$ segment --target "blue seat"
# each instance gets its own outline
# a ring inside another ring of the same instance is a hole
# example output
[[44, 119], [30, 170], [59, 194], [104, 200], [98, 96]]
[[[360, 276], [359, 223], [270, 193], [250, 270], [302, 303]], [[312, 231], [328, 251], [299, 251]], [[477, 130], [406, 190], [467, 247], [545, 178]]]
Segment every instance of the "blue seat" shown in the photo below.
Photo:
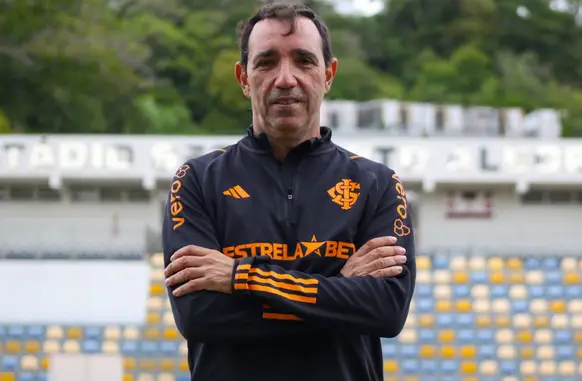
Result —
[[471, 280], [473, 284], [489, 283], [488, 281], [488, 277], [487, 272], [480, 270], [471, 273]]
[[523, 313], [528, 311], [529, 307], [529, 302], [526, 300], [521, 299], [517, 299], [512, 301], [512, 309], [514, 313]]
[[419, 369], [419, 364], [418, 360], [414, 359], [404, 359], [401, 363], [401, 365], [402, 371], [410, 373], [415, 372]]
[[187, 374], [178, 374], [176, 378], [176, 381], [191, 381], [191, 375]]
[[177, 342], [167, 341], [165, 341], [160, 343], [160, 351], [165, 355], [170, 356], [177, 355], [179, 351], [179, 347]]
[[465, 298], [470, 296], [471, 294], [471, 289], [469, 286], [465, 285], [455, 285], [453, 288], [453, 294], [455, 298]]
[[571, 343], [573, 339], [573, 336], [571, 331], [567, 330], [556, 330], [554, 334], [554, 341], [555, 343], [564, 344]]
[[546, 282], [546, 284], [552, 285], [553, 284], [561, 284], [562, 282], [562, 273], [559, 271], [550, 270], [552, 271], [550, 271], [545, 272]]
[[421, 329], [419, 330], [418, 331], [418, 337], [421, 342], [434, 342], [436, 339], [436, 332], [433, 330], [425, 329]]
[[449, 327], [453, 325], [453, 315], [451, 314], [444, 313], [440, 313], [436, 315], [436, 322], [437, 326], [442, 327]]
[[6, 334], [7, 332], [7, 337], [10, 339], [22, 340], [24, 338], [25, 334], [25, 329], [23, 326], [19, 325], [12, 325], [8, 327]]
[[37, 381], [48, 381], [48, 375], [46, 373], [42, 372], [41, 372], [37, 374]]
[[433, 268], [438, 270], [439, 269], [449, 269], [449, 258], [444, 256], [437, 256], [433, 258], [432, 265]]
[[507, 298], [509, 293], [509, 289], [507, 285], [495, 285], [491, 287], [491, 296], [494, 298]]
[[532, 285], [529, 287], [529, 291], [528, 293], [531, 299], [532, 298], [541, 298], [545, 295], [544, 288], [543, 286], [539, 285]]
[[14, 356], [4, 356], [1, 363], [2, 365], [0, 368], [4, 371], [6, 371], [11, 372], [16, 371], [19, 366], [19, 361], [18, 357]]
[[421, 360], [420, 363], [420, 370], [424, 372], [426, 372], [433, 373], [438, 371], [438, 362], [434, 360]]
[[87, 339], [94, 339], [96, 340], [101, 338], [102, 332], [102, 327], [90, 326], [89, 327], [85, 327], [84, 332], [84, 337]]
[[434, 311], [434, 299], [426, 298], [419, 298], [416, 302], [416, 307], [417, 311], [421, 313], [432, 312]]
[[509, 360], [505, 360], [500, 363], [500, 369], [502, 373], [503, 374], [508, 376], [515, 375], [518, 369], [517, 363], [514, 361]]
[[558, 269], [560, 265], [560, 259], [553, 257], [555, 258], [545, 258], [543, 259], [541, 264], [541, 268], [546, 269], [550, 269], [555, 270], [553, 269]]
[[36, 381], [37, 379], [35, 375], [36, 374], [25, 372], [27, 373], [22, 373], [18, 374], [18, 376], [17, 380], [20, 381]]
[[476, 331], [472, 329], [460, 329], [457, 334], [457, 338], [460, 342], [465, 343], [469, 343], [475, 341], [475, 339]]
[[82, 351], [86, 353], [95, 353], [100, 352], [100, 345], [99, 341], [95, 340], [84, 340], [82, 343]]
[[577, 299], [582, 298], [582, 288], [579, 284], [574, 286], [566, 286], [565, 289], [565, 294], [567, 298], [573, 299]]
[[147, 341], [142, 341], [140, 345], [140, 350], [144, 353], [150, 355], [158, 352], [158, 343], [154, 341], [146, 340]]
[[386, 344], [382, 346], [383, 357], [389, 357], [391, 358], [396, 356], [397, 354], [397, 346], [394, 344]]
[[43, 340], [45, 335], [45, 327], [44, 327], [40, 325], [32, 325], [28, 327], [28, 336], [33, 339], [38, 340]]
[[455, 373], [459, 370], [459, 365], [458, 361], [454, 360], [446, 360], [441, 362], [441, 370], [446, 373]]
[[492, 359], [496, 358], [496, 347], [493, 345], [483, 345], [478, 348], [478, 354], [479, 358], [484, 359]]
[[408, 357], [413, 357], [418, 355], [418, 351], [419, 351], [417, 346], [408, 344], [409, 345], [405, 345], [401, 346], [400, 350], [400, 354], [403, 356]]
[[461, 314], [456, 315], [456, 322], [460, 327], [473, 326], [475, 323], [475, 316], [471, 314], [465, 313]]
[[564, 292], [564, 287], [561, 285], [550, 285], [547, 290], [547, 296], [550, 298], [560, 298], [564, 296], [565, 290]]
[[447, 375], [449, 376], [443, 376], [441, 379], [441, 381], [459, 381], [462, 379], [457, 376]]
[[426, 284], [420, 284], [416, 287], [418, 287], [417, 291], [415, 294], [420, 297], [428, 297], [432, 296], [432, 294], [433, 290], [432, 285]]
[[525, 269], [528, 270], [535, 270], [540, 269], [541, 262], [540, 261], [538, 258], [526, 258], [524, 265]]
[[567, 360], [575, 358], [575, 350], [573, 346], [558, 346], [556, 349], [556, 357], [560, 360]]
[[136, 351], [137, 353], [138, 346], [137, 342], [133, 341], [126, 341], [122, 343], [121, 348], [121, 352], [124, 354], [134, 354]]
[[495, 334], [493, 330], [489, 329], [480, 329], [476, 331], [477, 340], [483, 344], [490, 343], [494, 340], [495, 336]]

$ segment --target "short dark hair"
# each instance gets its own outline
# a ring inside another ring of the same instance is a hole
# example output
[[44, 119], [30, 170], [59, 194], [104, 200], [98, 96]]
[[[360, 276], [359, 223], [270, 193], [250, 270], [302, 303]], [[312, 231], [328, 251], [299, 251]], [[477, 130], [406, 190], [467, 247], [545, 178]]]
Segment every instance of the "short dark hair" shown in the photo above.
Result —
[[296, 27], [296, 19], [299, 17], [306, 17], [314, 23], [322, 39], [322, 48], [325, 66], [328, 66], [333, 58], [331, 48], [331, 40], [328, 29], [324, 22], [315, 12], [305, 5], [299, 4], [273, 3], [269, 3], [259, 8], [254, 15], [247, 20], [240, 23], [238, 31], [238, 41], [241, 55], [240, 59], [241, 64], [246, 70], [248, 62], [248, 48], [250, 35], [255, 25], [260, 21], [267, 19], [271, 19], [286, 20], [290, 22], [290, 30], [284, 36], [294, 34]]

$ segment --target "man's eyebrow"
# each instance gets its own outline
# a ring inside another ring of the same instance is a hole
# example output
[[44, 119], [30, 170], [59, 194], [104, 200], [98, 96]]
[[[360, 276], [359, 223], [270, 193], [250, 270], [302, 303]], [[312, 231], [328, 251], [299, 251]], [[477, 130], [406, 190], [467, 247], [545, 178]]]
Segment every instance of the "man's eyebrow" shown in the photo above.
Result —
[[312, 60], [316, 63], [318, 63], [318, 60], [316, 54], [308, 50], [302, 49], [294, 49], [293, 52], [294, 54], [304, 58], [308, 58]]
[[270, 49], [257, 53], [253, 59], [253, 63], [255, 63], [255, 64], [260, 60], [266, 58], [272, 57], [276, 55], [276, 53], [274, 49]]

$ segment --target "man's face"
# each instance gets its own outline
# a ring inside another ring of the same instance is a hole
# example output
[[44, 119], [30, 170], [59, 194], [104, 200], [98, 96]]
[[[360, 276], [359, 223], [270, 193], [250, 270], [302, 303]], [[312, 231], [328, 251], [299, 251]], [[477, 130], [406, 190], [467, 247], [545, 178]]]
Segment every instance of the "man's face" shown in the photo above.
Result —
[[296, 25], [295, 33], [286, 36], [290, 27], [289, 21], [272, 19], [262, 20], [255, 25], [249, 39], [249, 52], [246, 73], [241, 65], [237, 63], [236, 74], [245, 95], [251, 99], [253, 111], [254, 123], [270, 136], [279, 137], [308, 134], [315, 124], [319, 129], [319, 111], [324, 96], [330, 89], [337, 65], [336, 59], [326, 68], [322, 50], [322, 40], [314, 23], [305, 17], [295, 19]]

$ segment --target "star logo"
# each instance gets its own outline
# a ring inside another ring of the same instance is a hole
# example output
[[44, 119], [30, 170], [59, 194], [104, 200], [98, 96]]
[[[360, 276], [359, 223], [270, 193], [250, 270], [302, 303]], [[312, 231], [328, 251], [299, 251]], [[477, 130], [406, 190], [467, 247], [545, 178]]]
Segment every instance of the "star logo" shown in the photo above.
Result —
[[314, 234], [310, 242], [299, 242], [304, 246], [305, 250], [304, 256], [307, 256], [313, 253], [314, 253], [319, 256], [322, 256], [320, 250], [320, 248], [326, 243], [324, 242], [318, 242], [315, 236]]

